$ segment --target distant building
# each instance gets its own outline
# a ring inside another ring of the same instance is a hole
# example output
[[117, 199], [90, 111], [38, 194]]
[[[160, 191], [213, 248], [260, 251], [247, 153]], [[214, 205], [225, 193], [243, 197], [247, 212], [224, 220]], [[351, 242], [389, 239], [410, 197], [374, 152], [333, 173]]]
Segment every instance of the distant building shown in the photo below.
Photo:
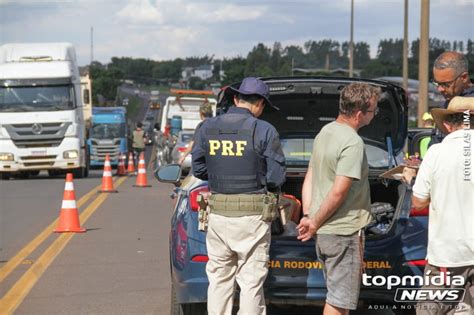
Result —
[[214, 66], [212, 65], [203, 65], [194, 70], [194, 76], [201, 78], [202, 80], [206, 80], [210, 78], [212, 79]]
[[212, 65], [202, 65], [197, 68], [187, 67], [182, 69], [182, 79], [187, 80], [191, 77], [198, 77], [203, 80], [206, 80], [212, 78], [213, 74], [214, 66]]

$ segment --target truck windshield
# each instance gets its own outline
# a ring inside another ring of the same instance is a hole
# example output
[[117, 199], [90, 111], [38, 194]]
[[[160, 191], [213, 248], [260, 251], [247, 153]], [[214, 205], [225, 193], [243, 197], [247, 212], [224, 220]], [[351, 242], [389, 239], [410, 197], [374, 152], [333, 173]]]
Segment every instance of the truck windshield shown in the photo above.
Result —
[[32, 86], [2, 86], [0, 88], [0, 112], [20, 112], [43, 111], [53, 111], [68, 110], [75, 109], [74, 90], [72, 85], [60, 85], [48, 86], [44, 85]]
[[102, 123], [98, 124], [93, 124], [90, 132], [91, 138], [100, 139], [113, 139], [118, 138], [125, 137], [126, 127], [124, 123]]

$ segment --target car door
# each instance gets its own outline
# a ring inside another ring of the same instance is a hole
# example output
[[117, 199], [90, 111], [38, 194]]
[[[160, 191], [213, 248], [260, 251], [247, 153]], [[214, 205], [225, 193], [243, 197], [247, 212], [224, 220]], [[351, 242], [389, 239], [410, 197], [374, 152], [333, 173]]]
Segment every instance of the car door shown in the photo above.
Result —
[[411, 156], [417, 153], [419, 154], [422, 160], [427, 151], [433, 130], [432, 128], [414, 128], [408, 130], [408, 154]]

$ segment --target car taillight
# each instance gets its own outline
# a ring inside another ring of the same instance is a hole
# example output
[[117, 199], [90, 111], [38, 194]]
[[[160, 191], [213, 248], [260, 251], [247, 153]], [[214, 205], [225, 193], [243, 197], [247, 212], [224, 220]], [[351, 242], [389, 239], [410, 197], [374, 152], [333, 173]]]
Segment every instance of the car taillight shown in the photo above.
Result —
[[194, 256], [193, 256], [191, 260], [194, 262], [208, 262], [209, 258], [207, 255], [196, 255]]
[[197, 198], [200, 193], [209, 192], [209, 190], [207, 186], [201, 186], [191, 191], [189, 195], [190, 203], [192, 212], [193, 211], [198, 211], [199, 207], [199, 205], [197, 199]]
[[415, 266], [422, 267], [426, 266], [427, 262], [427, 261], [423, 259], [424, 260], [415, 260], [407, 261], [407, 264], [411, 266]]
[[187, 147], [181, 147], [177, 148], [178, 153], [179, 152], [183, 152], [186, 151]]
[[411, 217], [428, 216], [429, 214], [429, 207], [424, 208], [420, 210], [418, 210], [412, 207], [410, 210], [410, 215]]

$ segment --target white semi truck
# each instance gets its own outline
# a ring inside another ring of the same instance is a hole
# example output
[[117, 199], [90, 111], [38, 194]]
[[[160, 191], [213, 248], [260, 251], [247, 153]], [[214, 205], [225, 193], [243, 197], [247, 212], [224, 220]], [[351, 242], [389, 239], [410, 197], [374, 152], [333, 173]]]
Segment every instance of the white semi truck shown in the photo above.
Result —
[[88, 159], [80, 77], [74, 47], [68, 43], [35, 43], [15, 44], [0, 45], [0, 177], [7, 180], [13, 175], [36, 175], [42, 170], [47, 170], [50, 176], [70, 171], [77, 177], [88, 177]]

